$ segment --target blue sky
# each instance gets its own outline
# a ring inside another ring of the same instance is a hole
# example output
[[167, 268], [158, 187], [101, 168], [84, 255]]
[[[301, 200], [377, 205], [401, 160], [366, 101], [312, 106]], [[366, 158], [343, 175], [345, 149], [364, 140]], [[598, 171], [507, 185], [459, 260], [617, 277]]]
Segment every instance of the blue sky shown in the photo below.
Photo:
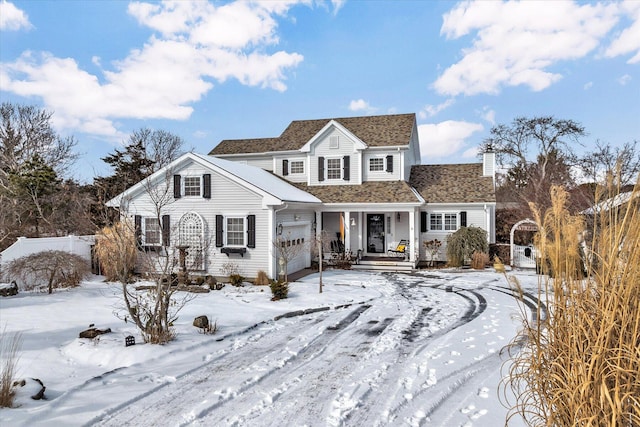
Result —
[[144, 127], [167, 130], [184, 138], [189, 148], [205, 154], [221, 140], [278, 136], [292, 120], [413, 112], [417, 113], [423, 163], [460, 163], [477, 161], [475, 150], [494, 124], [510, 123], [514, 117], [548, 115], [580, 122], [589, 134], [577, 150], [590, 150], [597, 139], [615, 146], [640, 139], [640, 2], [490, 1], [469, 2], [431, 1], [294, 0], [259, 2], [193, 2], [0, 0], [0, 101], [37, 105], [54, 113], [54, 124], [61, 135], [75, 135], [82, 158], [72, 175], [84, 182], [110, 171], [100, 159], [121, 145], [132, 131]]

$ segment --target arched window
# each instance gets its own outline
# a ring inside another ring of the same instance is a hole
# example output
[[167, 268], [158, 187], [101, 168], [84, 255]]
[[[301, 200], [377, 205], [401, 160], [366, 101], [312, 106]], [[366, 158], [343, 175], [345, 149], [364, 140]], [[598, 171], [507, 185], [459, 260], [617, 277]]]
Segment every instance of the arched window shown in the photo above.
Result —
[[196, 271], [205, 269], [204, 262], [204, 222], [201, 216], [194, 212], [190, 212], [183, 215], [179, 224], [179, 239], [180, 245], [189, 246], [187, 250], [186, 263], [187, 270]]

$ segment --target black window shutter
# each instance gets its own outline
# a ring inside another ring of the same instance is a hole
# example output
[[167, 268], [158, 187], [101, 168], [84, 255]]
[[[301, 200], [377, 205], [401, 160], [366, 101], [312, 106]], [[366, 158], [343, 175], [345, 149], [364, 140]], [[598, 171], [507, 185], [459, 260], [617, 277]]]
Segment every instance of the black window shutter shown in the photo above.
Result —
[[223, 238], [223, 231], [224, 233], [223, 227], [224, 217], [221, 215], [216, 215], [216, 222], [215, 241], [216, 247], [221, 247], [224, 245]]
[[162, 242], [163, 246], [170, 246], [170, 216], [168, 215], [163, 215], [162, 218]]
[[247, 247], [251, 248], [255, 248], [256, 246], [256, 235], [255, 224], [256, 226], [255, 219], [255, 215], [248, 215], [247, 218]]
[[288, 160], [284, 159], [282, 161], [282, 174], [283, 176], [287, 176], [289, 173], [289, 169]]
[[318, 157], [318, 181], [324, 181], [324, 171], [325, 167], [324, 162], [325, 158], [323, 157]]
[[135, 215], [134, 218], [135, 232], [136, 242], [139, 249], [142, 245], [142, 217], [139, 215]]
[[421, 218], [420, 229], [422, 233], [424, 233], [428, 231], [428, 217], [427, 212], [423, 211], [421, 211]]
[[460, 227], [466, 227], [467, 225], [467, 213], [466, 211], [462, 211], [459, 215], [460, 219]]
[[179, 175], [174, 175], [173, 178], [173, 184], [174, 198], [176, 199], [181, 197], [181, 176]]
[[386, 158], [386, 172], [392, 173], [393, 171], [393, 155], [387, 155]]
[[211, 199], [211, 174], [204, 174], [203, 177], [203, 198]]
[[343, 180], [348, 181], [350, 180], [350, 156], [344, 156], [343, 159]]

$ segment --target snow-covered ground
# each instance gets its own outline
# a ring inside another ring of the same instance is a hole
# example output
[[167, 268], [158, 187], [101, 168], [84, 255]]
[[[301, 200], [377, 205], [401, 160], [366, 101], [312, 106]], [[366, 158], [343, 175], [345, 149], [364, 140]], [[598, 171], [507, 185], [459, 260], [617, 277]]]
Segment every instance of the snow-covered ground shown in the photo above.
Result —
[[[504, 425], [507, 411], [499, 401], [501, 370], [509, 358], [505, 348], [518, 329], [521, 310], [509, 290], [504, 276], [491, 271], [451, 270], [427, 270], [413, 275], [346, 271], [325, 271], [323, 294], [318, 294], [318, 275], [312, 275], [292, 284], [288, 300], [272, 302], [270, 288], [248, 285], [238, 288], [227, 285], [223, 290], [194, 295], [175, 324], [178, 339], [164, 346], [143, 344], [133, 325], [117, 319], [113, 313], [121, 309], [120, 286], [95, 279], [73, 289], [48, 294], [26, 293], [0, 299], [0, 326], [6, 333], [22, 332], [23, 343], [18, 366], [18, 377], [41, 379], [46, 386], [46, 400], [34, 401], [21, 394], [18, 408], [0, 409], [0, 426], [40, 425], [63, 426], [87, 425], [136, 426], [179, 425], [234, 426], [384, 426], [388, 425], [481, 426]], [[217, 321], [219, 331], [214, 335], [201, 334], [191, 323], [200, 314]], [[91, 340], [78, 338], [78, 333], [92, 324], [99, 328], [111, 328], [112, 332]], [[538, 279], [532, 272], [516, 272], [524, 288], [536, 296]], [[280, 318], [283, 314], [324, 307], [321, 311]], [[135, 335], [137, 344], [126, 348], [124, 342], [127, 335]], [[511, 420], [510, 425], [524, 425], [520, 420]]]

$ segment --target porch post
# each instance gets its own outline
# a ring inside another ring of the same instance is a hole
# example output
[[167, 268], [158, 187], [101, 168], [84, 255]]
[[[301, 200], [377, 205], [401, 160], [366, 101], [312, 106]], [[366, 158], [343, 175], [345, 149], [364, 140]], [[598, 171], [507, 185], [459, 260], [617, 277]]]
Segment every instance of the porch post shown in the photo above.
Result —
[[350, 221], [350, 216], [351, 212], [349, 211], [345, 211], [344, 214], [344, 240], [345, 252], [347, 252], [351, 249], [350, 246], [350, 234], [351, 230]]
[[[416, 236], [416, 231], [415, 220], [416, 216], [415, 213], [415, 209], [408, 211], [409, 217], [409, 242], [411, 242], [410, 247], [410, 261], [415, 262], [417, 259], [416, 253], [417, 245], [419, 244], [418, 240], [419, 240]], [[419, 249], [417, 253], [419, 254]]]

